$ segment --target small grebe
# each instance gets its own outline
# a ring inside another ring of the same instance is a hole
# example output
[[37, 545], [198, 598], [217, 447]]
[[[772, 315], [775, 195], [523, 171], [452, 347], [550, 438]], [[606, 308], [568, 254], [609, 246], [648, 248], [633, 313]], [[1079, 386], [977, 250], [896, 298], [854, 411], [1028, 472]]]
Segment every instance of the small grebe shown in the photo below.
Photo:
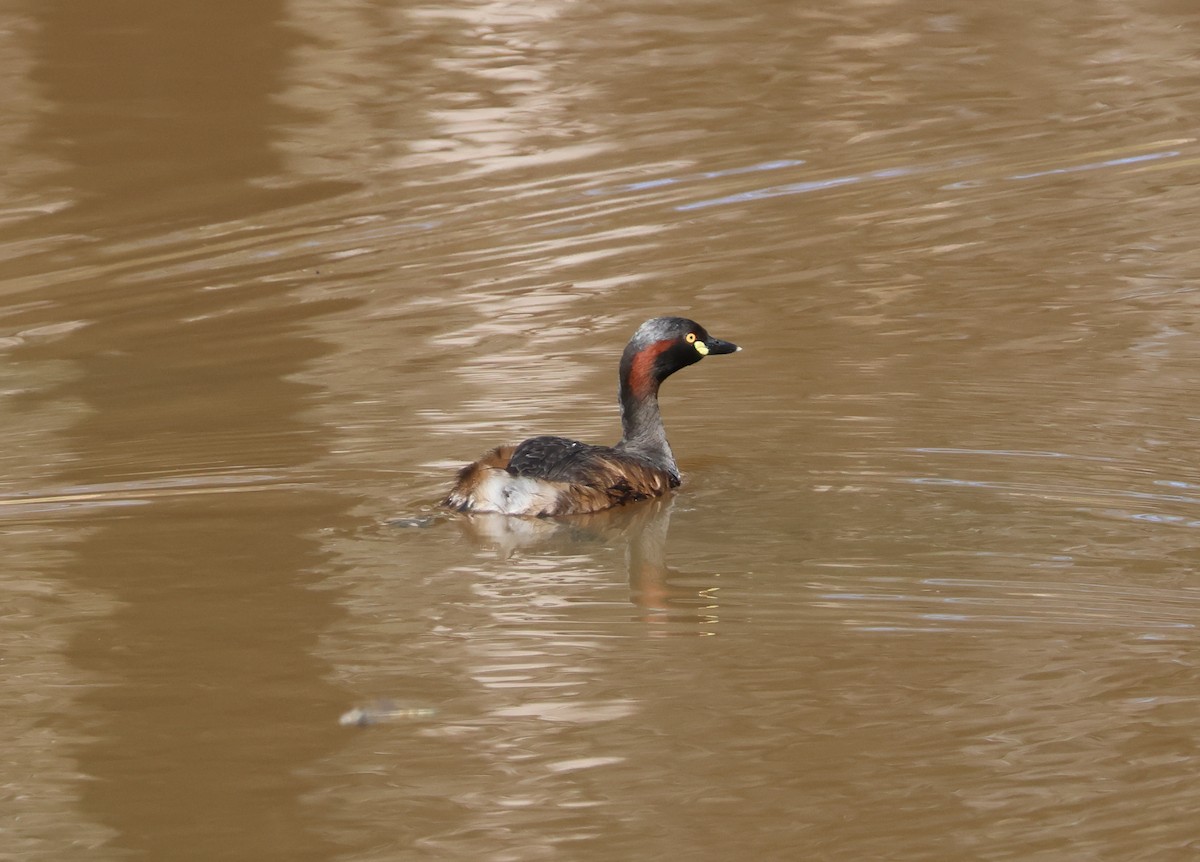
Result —
[[660, 317], [643, 322], [625, 349], [619, 365], [619, 395], [623, 435], [614, 447], [590, 445], [562, 437], [537, 436], [515, 445], [497, 447], [463, 469], [443, 505], [460, 511], [532, 516], [551, 516], [587, 513], [662, 495], [680, 484], [680, 474], [665, 435], [657, 397], [660, 384], [675, 371], [695, 363], [707, 355], [732, 353], [741, 349], [737, 345], [711, 337], [701, 325], [681, 317]]

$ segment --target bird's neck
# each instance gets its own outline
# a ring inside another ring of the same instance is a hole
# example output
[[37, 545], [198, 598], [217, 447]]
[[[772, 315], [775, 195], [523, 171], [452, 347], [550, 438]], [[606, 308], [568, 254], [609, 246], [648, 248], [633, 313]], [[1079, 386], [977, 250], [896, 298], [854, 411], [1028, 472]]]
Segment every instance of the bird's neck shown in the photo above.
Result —
[[667, 471], [678, 481], [679, 475], [677, 466], [667, 440], [658, 402], [659, 381], [651, 380], [638, 389], [633, 386], [623, 377], [619, 393], [623, 433], [617, 448], [638, 456]]

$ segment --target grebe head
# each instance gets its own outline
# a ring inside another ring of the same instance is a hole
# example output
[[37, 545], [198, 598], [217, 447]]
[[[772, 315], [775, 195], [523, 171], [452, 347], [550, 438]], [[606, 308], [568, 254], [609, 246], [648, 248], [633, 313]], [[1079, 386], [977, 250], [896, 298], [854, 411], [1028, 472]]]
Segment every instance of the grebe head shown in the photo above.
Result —
[[658, 317], [646, 321], [638, 329], [625, 349], [620, 368], [622, 384], [637, 398], [645, 398], [655, 393], [660, 383], [674, 372], [697, 362], [708, 355], [733, 353], [742, 349], [736, 345], [713, 337], [698, 323], [682, 317]]

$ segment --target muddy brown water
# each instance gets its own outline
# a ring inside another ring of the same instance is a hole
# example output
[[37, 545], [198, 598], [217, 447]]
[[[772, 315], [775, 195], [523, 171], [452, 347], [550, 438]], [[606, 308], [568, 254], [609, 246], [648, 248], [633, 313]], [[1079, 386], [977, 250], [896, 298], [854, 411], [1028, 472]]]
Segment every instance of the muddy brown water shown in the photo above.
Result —
[[[19, 4], [0, 14], [7, 119], [0, 129], [0, 543], [1, 857], [15, 859], [616, 859], [1165, 860], [1195, 855], [1200, 597], [1200, 351], [1197, 10], [1181, 2], [727, 4], [273, 3], [183, 5], [133, 2]], [[672, 500], [569, 524], [433, 517], [454, 468], [490, 446], [534, 432], [613, 440], [616, 356], [640, 320], [685, 313], [746, 350], [686, 369], [663, 387], [668, 434], [688, 481]]]

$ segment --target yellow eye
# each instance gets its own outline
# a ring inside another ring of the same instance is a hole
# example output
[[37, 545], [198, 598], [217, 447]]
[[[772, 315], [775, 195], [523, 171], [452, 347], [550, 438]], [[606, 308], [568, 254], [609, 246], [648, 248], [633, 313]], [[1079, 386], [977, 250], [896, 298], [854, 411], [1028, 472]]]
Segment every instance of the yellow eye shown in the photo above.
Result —
[[690, 344], [695, 342], [697, 337], [695, 333], [690, 332], [686, 335], [685, 340]]

